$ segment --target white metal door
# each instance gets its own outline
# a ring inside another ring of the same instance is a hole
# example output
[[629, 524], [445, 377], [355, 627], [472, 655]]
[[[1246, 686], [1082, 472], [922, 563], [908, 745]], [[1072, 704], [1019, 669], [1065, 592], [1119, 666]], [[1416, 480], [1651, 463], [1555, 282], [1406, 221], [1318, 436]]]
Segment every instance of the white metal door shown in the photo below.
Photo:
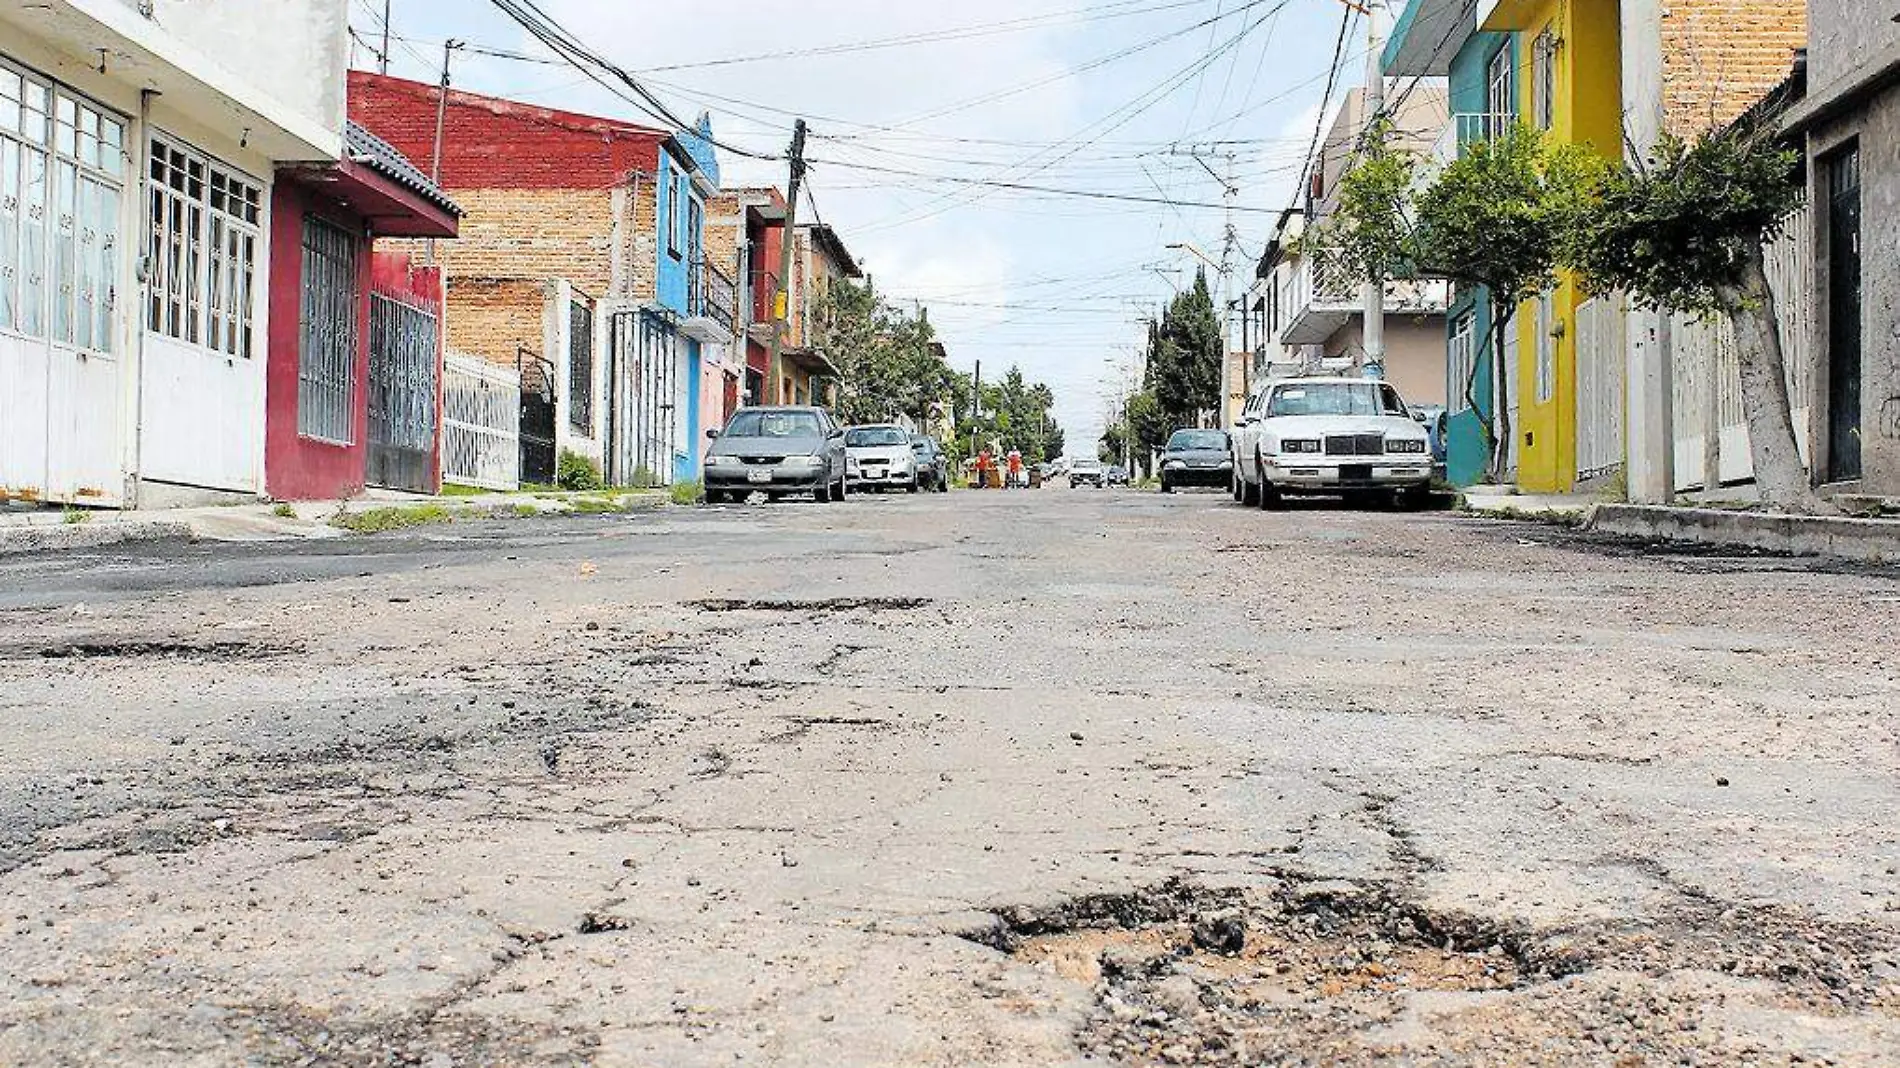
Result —
[[1578, 479], [1590, 479], [1620, 468], [1624, 462], [1623, 407], [1623, 372], [1625, 353], [1625, 327], [1621, 299], [1595, 298], [1580, 306], [1577, 315], [1577, 377], [1576, 418]]
[[147, 209], [152, 265], [147, 284], [141, 383], [141, 476], [149, 480], [249, 493], [259, 488], [264, 419], [262, 345], [254, 330], [255, 276], [261, 249], [264, 214], [262, 184], [159, 133], [150, 140]]
[[123, 266], [125, 120], [50, 81], [0, 62], [0, 492], [12, 497], [109, 506], [121, 499], [118, 426], [122, 332], [118, 284]]

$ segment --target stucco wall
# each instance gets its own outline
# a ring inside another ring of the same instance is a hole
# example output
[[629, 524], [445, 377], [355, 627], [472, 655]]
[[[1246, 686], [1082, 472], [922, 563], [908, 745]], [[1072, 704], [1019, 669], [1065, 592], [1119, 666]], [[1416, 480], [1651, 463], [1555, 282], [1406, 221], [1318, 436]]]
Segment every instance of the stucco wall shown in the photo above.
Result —
[[[1446, 346], [1445, 321], [1442, 316], [1410, 316], [1388, 315], [1385, 320], [1386, 379], [1394, 384], [1408, 403], [1443, 405], [1445, 401], [1445, 374]], [[1354, 352], [1363, 346], [1362, 320], [1356, 319], [1329, 338], [1324, 347], [1324, 355], [1332, 357]]]
[[1875, 56], [1900, 44], [1900, 22], [1893, 21], [1898, 13], [1892, 4], [1868, 0], [1809, 0], [1810, 85], [1817, 90], [1823, 90]]
[[[1860, 434], [1863, 490], [1870, 493], [1900, 496], [1900, 272], [1893, 269], [1892, 249], [1900, 248], [1900, 89], [1888, 89], [1859, 110], [1811, 132], [1809, 145], [1814, 162], [1810, 188], [1826, 190], [1828, 175], [1823, 159], [1850, 141], [1857, 141], [1861, 156], [1861, 205], [1862, 249]], [[1828, 479], [1824, 457], [1828, 456], [1830, 375], [1828, 212], [1815, 210], [1815, 389], [1809, 434], [1818, 477]], [[1825, 208], [1825, 198], [1817, 200], [1817, 207]]]
[[[348, 0], [150, 0], [152, 21], [193, 45], [196, 49], [286, 105], [340, 135], [345, 119], [345, 82], [349, 45]], [[137, 0], [119, 0], [137, 10]]]

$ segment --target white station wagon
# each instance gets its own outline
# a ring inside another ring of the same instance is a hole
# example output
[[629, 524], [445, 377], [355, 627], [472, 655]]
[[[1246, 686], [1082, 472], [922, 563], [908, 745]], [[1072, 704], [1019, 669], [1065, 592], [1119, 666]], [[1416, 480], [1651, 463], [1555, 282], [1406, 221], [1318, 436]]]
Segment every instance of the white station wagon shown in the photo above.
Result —
[[1397, 390], [1387, 382], [1348, 377], [1275, 378], [1254, 392], [1232, 434], [1234, 449], [1234, 496], [1243, 503], [1272, 509], [1287, 494], [1329, 494], [1360, 500], [1393, 495], [1406, 507], [1422, 507], [1429, 496], [1432, 460], [1426, 429], [1414, 420]]

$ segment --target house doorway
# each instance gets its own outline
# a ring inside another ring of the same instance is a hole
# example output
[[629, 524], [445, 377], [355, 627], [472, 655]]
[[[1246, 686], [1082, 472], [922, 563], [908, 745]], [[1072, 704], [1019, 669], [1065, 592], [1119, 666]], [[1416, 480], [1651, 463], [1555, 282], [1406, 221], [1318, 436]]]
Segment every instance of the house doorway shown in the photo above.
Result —
[[1860, 160], [1858, 145], [1848, 146], [1828, 160], [1829, 295], [1828, 408], [1827, 471], [1830, 482], [1854, 481], [1862, 476], [1861, 438], [1862, 322], [1860, 307], [1862, 299]]

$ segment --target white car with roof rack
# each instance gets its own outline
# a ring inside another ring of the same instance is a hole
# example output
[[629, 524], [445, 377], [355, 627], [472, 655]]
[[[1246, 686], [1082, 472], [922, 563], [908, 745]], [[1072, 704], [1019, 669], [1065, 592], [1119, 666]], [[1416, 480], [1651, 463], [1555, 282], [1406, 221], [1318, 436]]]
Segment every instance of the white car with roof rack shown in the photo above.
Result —
[[1427, 431], [1414, 419], [1397, 390], [1388, 382], [1352, 376], [1280, 378], [1267, 381], [1251, 396], [1234, 430], [1234, 497], [1246, 504], [1273, 509], [1285, 495], [1340, 495], [1352, 500], [1394, 495], [1403, 506], [1420, 507], [1428, 500], [1433, 467]]

